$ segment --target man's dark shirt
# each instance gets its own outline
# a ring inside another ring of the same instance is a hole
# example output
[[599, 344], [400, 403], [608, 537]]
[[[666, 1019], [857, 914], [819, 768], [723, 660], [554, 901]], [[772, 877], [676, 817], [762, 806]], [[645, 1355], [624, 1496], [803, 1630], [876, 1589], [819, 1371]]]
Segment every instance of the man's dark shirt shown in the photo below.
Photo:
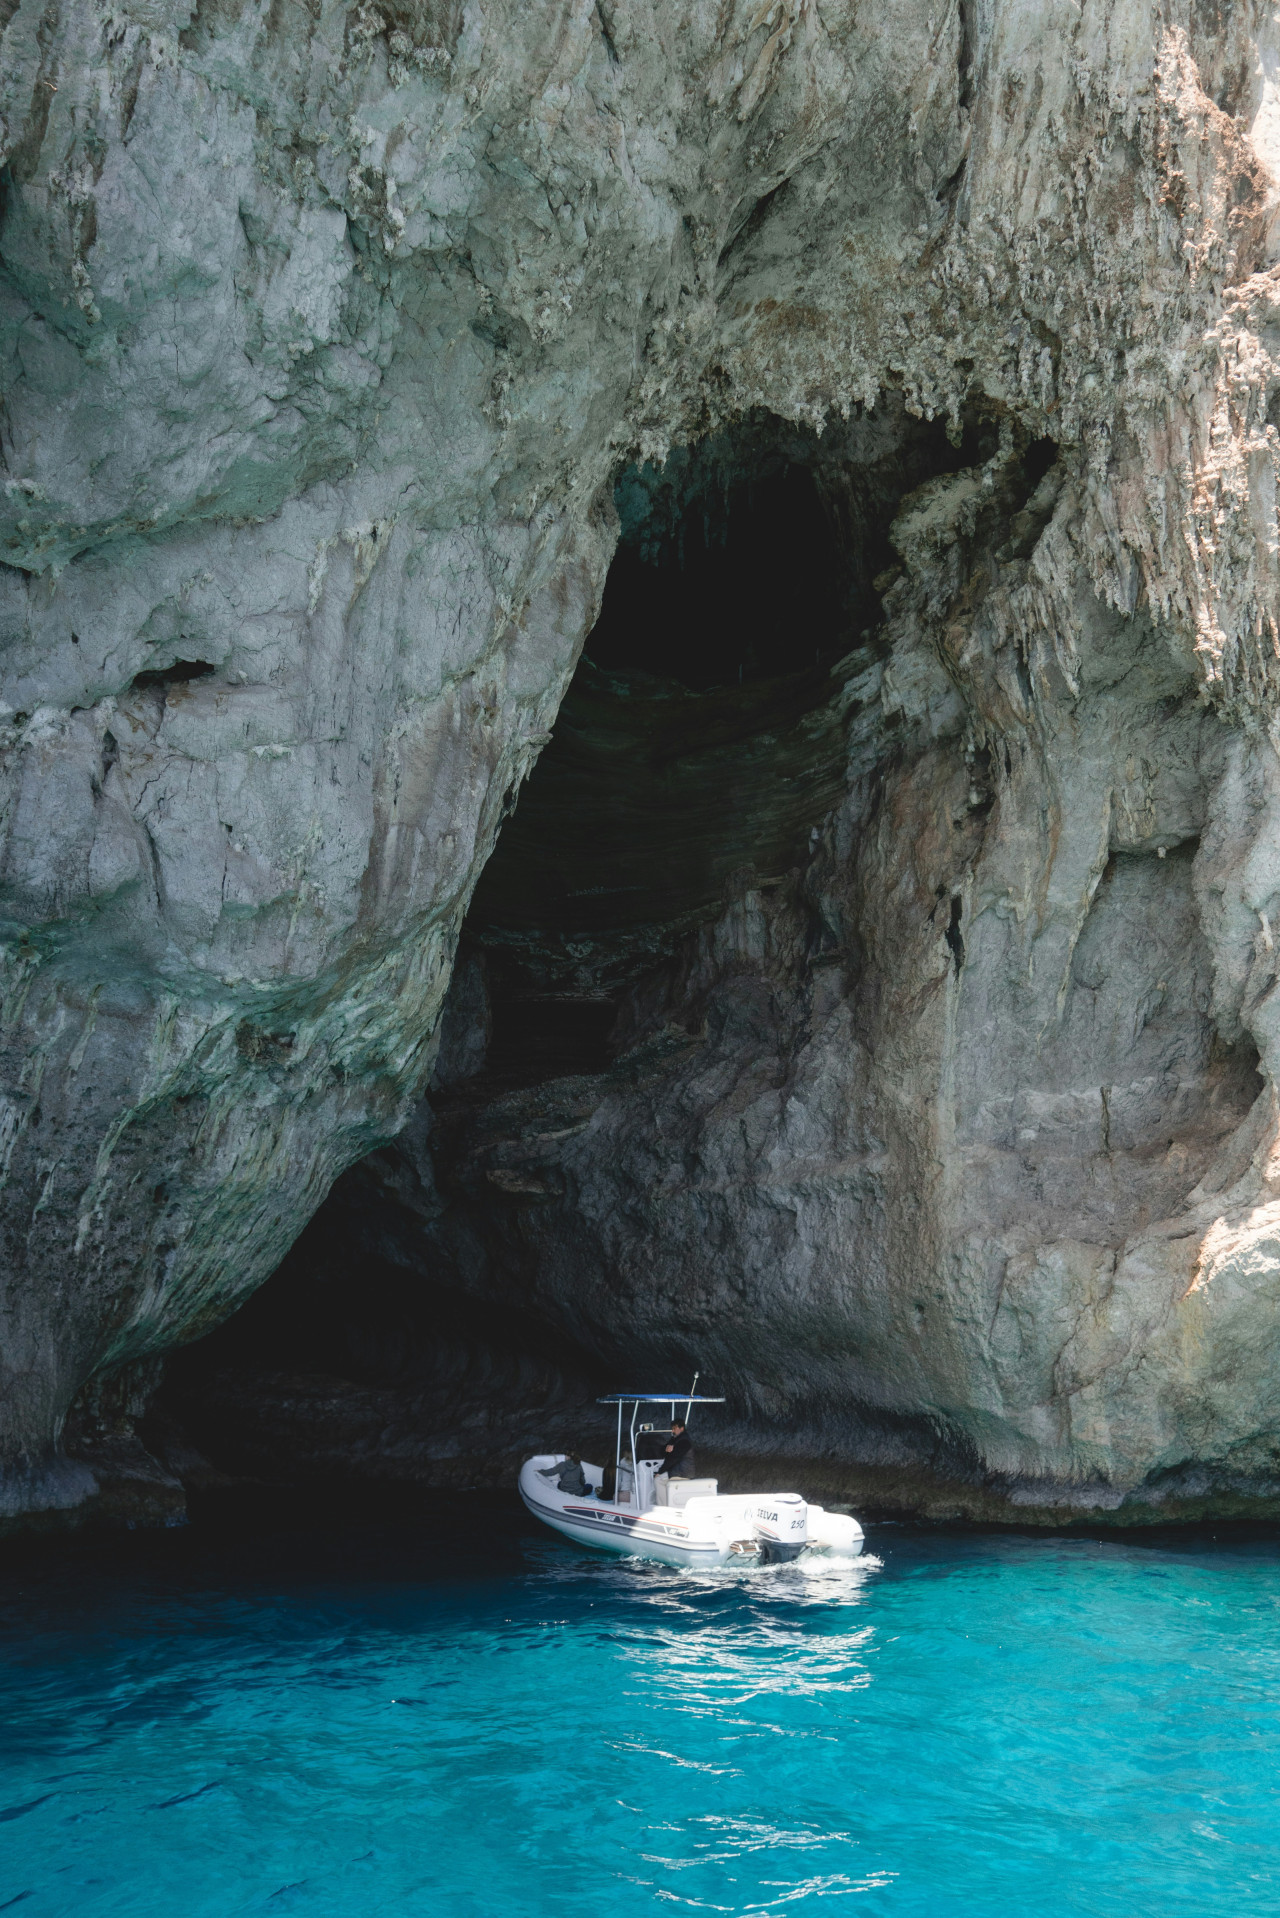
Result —
[[659, 1473], [671, 1476], [693, 1476], [693, 1462], [692, 1443], [686, 1431], [674, 1437], [670, 1451], [665, 1454], [663, 1463], [659, 1469]]

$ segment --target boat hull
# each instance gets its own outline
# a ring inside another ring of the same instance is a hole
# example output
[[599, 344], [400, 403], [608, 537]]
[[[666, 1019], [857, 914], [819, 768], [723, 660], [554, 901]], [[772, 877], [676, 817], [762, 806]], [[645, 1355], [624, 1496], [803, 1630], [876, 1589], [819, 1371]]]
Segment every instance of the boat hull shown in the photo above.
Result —
[[593, 1506], [584, 1500], [549, 1503], [526, 1488], [522, 1472], [520, 1490], [522, 1499], [529, 1512], [553, 1529], [587, 1548], [617, 1555], [646, 1558], [676, 1566], [713, 1566], [725, 1563], [731, 1555], [731, 1542], [716, 1537], [675, 1536], [667, 1525], [645, 1513], [635, 1513], [603, 1503]]

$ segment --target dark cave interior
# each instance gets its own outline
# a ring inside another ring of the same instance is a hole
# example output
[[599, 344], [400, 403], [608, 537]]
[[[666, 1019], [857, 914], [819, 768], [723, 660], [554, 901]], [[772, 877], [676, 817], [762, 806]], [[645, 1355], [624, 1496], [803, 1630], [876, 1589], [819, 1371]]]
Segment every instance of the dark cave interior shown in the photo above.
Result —
[[888, 531], [904, 497], [929, 478], [988, 458], [999, 442], [991, 422], [974, 422], [954, 446], [941, 426], [889, 409], [820, 435], [759, 414], [691, 449], [676, 449], [663, 467], [627, 468], [614, 487], [621, 532], [599, 614], [554, 730], [481, 878], [464, 929], [464, 947], [485, 953], [492, 1027], [487, 1068], [495, 1080], [521, 1085], [608, 1065], [619, 998], [748, 883], [770, 883], [804, 861], [811, 831], [839, 800], [845, 782], [851, 686], [879, 656], [883, 590], [898, 572]]
[[857, 624], [871, 624], [872, 608], [852, 585], [810, 470], [788, 464], [774, 473], [726, 481], [724, 491], [705, 489], [676, 525], [655, 530], [652, 495], [640, 473], [628, 472], [615, 492], [626, 515], [607, 581], [600, 615], [586, 646], [590, 663], [604, 672], [671, 682], [693, 694], [784, 677], [817, 666]]

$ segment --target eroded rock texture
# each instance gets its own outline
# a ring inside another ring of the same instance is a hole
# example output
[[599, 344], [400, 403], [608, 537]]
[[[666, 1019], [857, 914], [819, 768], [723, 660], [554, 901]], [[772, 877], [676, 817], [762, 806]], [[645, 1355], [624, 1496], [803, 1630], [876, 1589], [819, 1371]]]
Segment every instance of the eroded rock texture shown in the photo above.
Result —
[[[269, 1274], [341, 1170], [398, 1133], [425, 1092], [459, 927], [503, 816], [548, 737], [623, 535], [598, 640], [476, 899], [430, 1126], [419, 1107], [404, 1151], [356, 1176], [387, 1215], [345, 1241], [418, 1278], [418, 1310], [550, 1351], [568, 1403], [622, 1361], [701, 1362], [731, 1393], [743, 1443], [785, 1420], [799, 1450], [946, 1477], [1031, 1509], [1274, 1496], [1280, 1292], [1273, 1042], [1280, 877], [1276, 479], [1280, 382], [1280, 46], [1269, 10], [1103, 4], [573, 3], [7, 0], [0, 79], [4, 145], [3, 1004], [3, 1510], [77, 1506], [94, 1474], [62, 1450], [66, 1416], [120, 1444], [150, 1359], [216, 1322]], [[796, 591], [715, 609], [715, 544], [795, 570]], [[709, 610], [675, 657], [644, 570]]]

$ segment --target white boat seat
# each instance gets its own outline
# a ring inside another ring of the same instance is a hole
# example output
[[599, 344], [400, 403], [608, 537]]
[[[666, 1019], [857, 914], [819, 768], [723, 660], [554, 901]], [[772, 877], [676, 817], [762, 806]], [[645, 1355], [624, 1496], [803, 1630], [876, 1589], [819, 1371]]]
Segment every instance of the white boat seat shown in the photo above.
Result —
[[682, 1508], [691, 1497], [717, 1496], [718, 1480], [711, 1478], [688, 1478], [659, 1474], [654, 1481], [654, 1499], [656, 1505], [663, 1505], [673, 1508]]

